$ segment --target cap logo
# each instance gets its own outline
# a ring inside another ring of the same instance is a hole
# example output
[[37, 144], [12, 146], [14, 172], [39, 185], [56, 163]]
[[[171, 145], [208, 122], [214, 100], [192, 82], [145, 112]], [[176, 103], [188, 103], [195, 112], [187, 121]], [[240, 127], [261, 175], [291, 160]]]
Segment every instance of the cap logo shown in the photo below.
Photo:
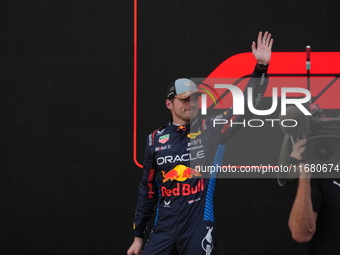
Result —
[[182, 96], [183, 97], [187, 97], [190, 93], [190, 91], [185, 92]]

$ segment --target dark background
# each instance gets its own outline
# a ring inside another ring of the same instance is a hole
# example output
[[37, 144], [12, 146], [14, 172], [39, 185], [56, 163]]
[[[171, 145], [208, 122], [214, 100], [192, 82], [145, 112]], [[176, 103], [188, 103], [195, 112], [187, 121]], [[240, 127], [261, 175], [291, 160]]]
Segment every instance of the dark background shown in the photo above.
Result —
[[[1, 0], [0, 5], [0, 133], [0, 254], [125, 254], [133, 239], [132, 222], [141, 170], [134, 164], [132, 156], [133, 131], [133, 1], [43, 0]], [[168, 114], [164, 106], [165, 86], [176, 77], [206, 77], [224, 60], [238, 53], [249, 52], [251, 41], [256, 39], [258, 31], [270, 30], [275, 40], [273, 51], [304, 51], [307, 44], [312, 45], [312, 51], [339, 51], [338, 12], [336, 1], [260, 1], [147, 0], [138, 2], [138, 159], [142, 161], [146, 135], [168, 121]], [[302, 254], [307, 246], [293, 242], [286, 224], [294, 197], [295, 188], [279, 188], [275, 180], [247, 179], [235, 180], [219, 180], [216, 193], [216, 216], [218, 223], [218, 254]], [[246, 146], [248, 136], [242, 130], [232, 142], [236, 146], [234, 156], [239, 148], [251, 147], [253, 157], [266, 147]], [[274, 146], [272, 162], [276, 162], [282, 134], [278, 129], [269, 136], [276, 138], [268, 146]], [[257, 131], [259, 136], [267, 136], [263, 131]]]

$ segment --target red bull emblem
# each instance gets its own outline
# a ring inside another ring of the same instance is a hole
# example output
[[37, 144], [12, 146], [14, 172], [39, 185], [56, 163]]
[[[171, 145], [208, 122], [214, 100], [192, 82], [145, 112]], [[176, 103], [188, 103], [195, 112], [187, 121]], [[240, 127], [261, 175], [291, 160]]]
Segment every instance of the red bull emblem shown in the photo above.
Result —
[[178, 127], [177, 130], [178, 131], [186, 131], [187, 129], [185, 128], [187, 127], [182, 125]]
[[194, 176], [202, 176], [198, 171], [192, 168], [188, 167], [184, 165], [177, 165], [175, 168], [166, 173], [163, 170], [162, 172], [164, 179], [163, 178], [163, 183], [169, 180], [173, 181], [174, 180], [180, 181], [184, 181], [189, 178], [191, 179]]
[[182, 184], [183, 183], [177, 183], [175, 187], [171, 189], [169, 189], [163, 186], [161, 188], [161, 192], [163, 197], [170, 196], [188, 196], [192, 194], [195, 194], [204, 190], [204, 179], [200, 179], [197, 184], [198, 185], [192, 186], [191, 185], [186, 183]]
[[[199, 192], [204, 190], [204, 179], [200, 179], [195, 186], [191, 186], [190, 184], [184, 183], [186, 184], [177, 183], [175, 187], [176, 188], [168, 189], [162, 185], [161, 189], [161, 192], [163, 197], [168, 196], [181, 196], [179, 195], [187, 196], [191, 194], [195, 194]], [[198, 171], [189, 167], [182, 165], [177, 165], [175, 168], [166, 173], [162, 170], [163, 178], [164, 176], [163, 183], [164, 183], [170, 180], [171, 181], [178, 180], [176, 181], [182, 182], [195, 176], [202, 176]]]

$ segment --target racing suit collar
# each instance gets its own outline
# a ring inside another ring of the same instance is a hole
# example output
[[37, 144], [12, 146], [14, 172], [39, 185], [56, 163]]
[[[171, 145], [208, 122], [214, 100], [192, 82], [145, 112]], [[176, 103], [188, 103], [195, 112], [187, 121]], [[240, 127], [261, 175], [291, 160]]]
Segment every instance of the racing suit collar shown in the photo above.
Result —
[[175, 123], [171, 122], [170, 121], [169, 125], [171, 128], [172, 129], [176, 131], [185, 131], [190, 130], [190, 123], [189, 123], [185, 125], [176, 125]]
[[183, 125], [176, 125], [176, 124], [172, 122], [172, 119], [170, 120], [169, 125], [173, 130], [178, 131], [189, 131], [191, 126], [194, 126], [197, 122], [198, 124], [198, 118], [195, 118], [195, 120], [187, 124]]

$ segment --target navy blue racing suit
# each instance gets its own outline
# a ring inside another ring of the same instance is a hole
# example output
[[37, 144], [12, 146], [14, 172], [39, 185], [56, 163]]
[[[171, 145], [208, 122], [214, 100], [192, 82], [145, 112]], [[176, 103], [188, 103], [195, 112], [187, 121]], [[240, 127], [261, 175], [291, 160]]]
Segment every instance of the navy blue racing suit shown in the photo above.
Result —
[[[155, 131], [148, 136], [145, 156], [143, 164], [143, 175], [140, 184], [134, 223], [135, 235], [143, 238], [148, 222], [155, 212], [155, 221], [149, 239], [144, 248], [143, 255], [191, 254], [200, 255], [214, 254], [215, 244], [215, 226], [213, 200], [216, 180], [216, 175], [205, 176], [192, 166], [221, 165], [224, 152], [225, 144], [243, 125], [230, 126], [230, 120], [238, 122], [250, 116], [249, 111], [242, 115], [234, 116], [231, 108], [220, 115], [201, 119], [196, 119], [189, 124], [180, 126], [171, 123]], [[263, 95], [268, 84], [266, 70], [255, 68], [246, 87], [253, 87], [253, 95], [256, 95], [256, 104], [258, 104]], [[223, 119], [229, 120], [225, 125], [213, 125], [214, 119]]]

